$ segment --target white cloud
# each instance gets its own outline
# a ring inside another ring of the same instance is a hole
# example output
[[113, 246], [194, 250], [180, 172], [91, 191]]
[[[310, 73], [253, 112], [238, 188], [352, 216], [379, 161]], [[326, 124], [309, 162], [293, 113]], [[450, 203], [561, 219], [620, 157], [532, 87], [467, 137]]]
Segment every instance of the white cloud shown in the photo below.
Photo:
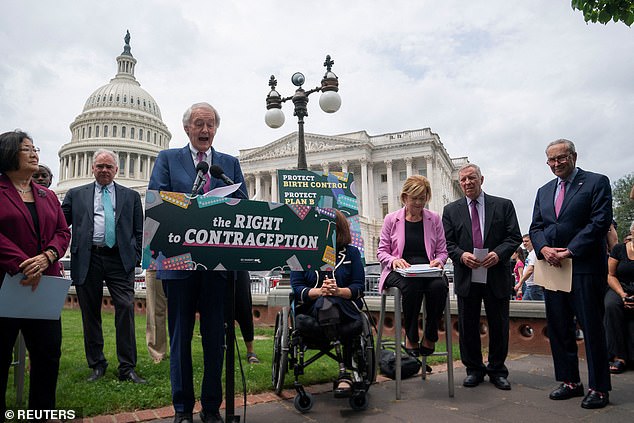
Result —
[[312, 96], [305, 131], [332, 134], [366, 130], [372, 134], [428, 127], [439, 134], [451, 156], [466, 156], [481, 166], [486, 177], [485, 190], [514, 200], [523, 232], [528, 228], [535, 190], [550, 178], [543, 151], [548, 141], [565, 136], [577, 143], [580, 167], [607, 174], [613, 181], [631, 171], [634, 93], [632, 80], [634, 37], [624, 24], [586, 25], [580, 13], [572, 10], [568, 2], [541, 0], [530, 2], [489, 1], [485, 2], [395, 0], [388, 3], [371, 0], [303, 2], [284, 0], [225, 2], [195, 1], [69, 1], [46, 2], [7, 0], [0, 18], [0, 46], [4, 58], [0, 65], [0, 131], [23, 127], [43, 149], [42, 161], [57, 169], [57, 149], [70, 140], [69, 124], [81, 113], [86, 98], [97, 88], [109, 82], [116, 72], [116, 56], [122, 51], [124, 31], [129, 28], [138, 82], [157, 100], [176, 147], [185, 143], [180, 121], [182, 113], [193, 101], [208, 101], [217, 106], [223, 121], [216, 141], [219, 149], [229, 152], [262, 145], [297, 129], [290, 105], [283, 107], [288, 122], [278, 131], [266, 127], [263, 120], [269, 75], [276, 75], [282, 96], [294, 92], [289, 77], [298, 70], [306, 74], [307, 88], [318, 85], [324, 70], [322, 66], [326, 53], [332, 55], [340, 82], [343, 107], [334, 115], [323, 114]]

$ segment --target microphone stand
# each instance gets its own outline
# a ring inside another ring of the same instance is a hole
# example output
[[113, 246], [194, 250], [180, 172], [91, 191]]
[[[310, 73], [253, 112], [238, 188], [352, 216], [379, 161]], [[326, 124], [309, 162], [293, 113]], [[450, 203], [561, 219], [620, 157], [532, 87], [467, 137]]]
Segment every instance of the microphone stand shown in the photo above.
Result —
[[225, 369], [226, 377], [225, 404], [225, 422], [240, 422], [240, 416], [235, 414], [235, 344], [236, 340], [235, 333], [235, 286], [237, 279], [237, 275], [235, 270], [227, 271], [228, 281], [228, 293], [227, 302], [228, 310], [226, 326], [226, 365]]

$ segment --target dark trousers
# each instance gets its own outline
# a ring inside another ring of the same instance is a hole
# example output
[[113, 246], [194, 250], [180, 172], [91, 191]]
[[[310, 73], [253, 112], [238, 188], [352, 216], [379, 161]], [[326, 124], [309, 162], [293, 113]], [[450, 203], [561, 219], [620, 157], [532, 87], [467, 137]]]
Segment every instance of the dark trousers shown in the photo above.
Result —
[[[509, 311], [510, 301], [509, 297], [497, 298], [491, 291], [489, 284], [473, 283], [472, 281], [468, 296], [458, 296], [458, 316], [459, 342], [462, 362], [465, 366], [468, 375], [483, 376], [487, 374], [491, 377], [508, 377], [508, 370], [505, 365], [505, 361], [508, 354], [509, 330]], [[480, 329], [480, 323], [481, 305], [483, 301], [487, 318], [489, 342], [488, 362], [486, 366], [483, 362]]]
[[8, 374], [13, 355], [13, 348], [19, 331], [22, 330], [29, 356], [30, 368], [29, 397], [28, 408], [35, 410], [46, 410], [55, 409], [56, 395], [56, 388], [61, 352], [61, 320], [20, 319], [14, 318], [0, 318], [0, 410], [3, 422], [6, 409], [6, 392], [8, 381]]
[[200, 329], [203, 351], [203, 376], [200, 401], [204, 411], [213, 413], [218, 410], [222, 400], [222, 384], [221, 380], [224, 350], [224, 303], [227, 272], [201, 271], [192, 271], [190, 276], [184, 279], [163, 279], [168, 305], [168, 327], [170, 338], [170, 374], [172, 390], [172, 400], [175, 411], [181, 413], [192, 413], [195, 400], [193, 383], [192, 352], [191, 346], [197, 311], [200, 314]]
[[[243, 338], [245, 342], [250, 342], [254, 340], [254, 329], [252, 309], [252, 297], [250, 285], [251, 283], [248, 271], [235, 271], [236, 279], [233, 286], [235, 290], [235, 300], [234, 319], [239, 325]], [[225, 320], [228, 324], [228, 305], [225, 309]], [[229, 289], [233, 289], [230, 284], [226, 291], [225, 298], [229, 297]]]
[[91, 369], [99, 367], [105, 369], [108, 364], [103, 352], [104, 341], [102, 327], [101, 311], [103, 296], [103, 282], [105, 281], [114, 304], [115, 312], [116, 347], [119, 364], [119, 376], [125, 376], [135, 368], [137, 359], [134, 319], [134, 270], [125, 273], [119, 254], [109, 255], [103, 255], [93, 251], [88, 273], [84, 284], [75, 286], [82, 315], [85, 351], [88, 364]]
[[584, 339], [589, 378], [589, 388], [603, 393], [611, 390], [608, 356], [603, 324], [604, 310], [604, 305], [603, 301], [607, 284], [605, 274], [601, 275], [583, 274], [577, 275], [573, 274], [572, 281], [572, 288], [570, 293], [555, 291], [545, 290], [545, 301], [547, 316], [547, 327], [554, 364], [556, 381], [578, 383], [580, 379], [578, 364], [578, 351], [575, 334], [576, 326], [573, 319], [575, 315], [580, 326], [584, 333]]
[[438, 324], [444, 310], [448, 291], [448, 287], [445, 279], [441, 277], [429, 278], [422, 278], [404, 277], [393, 270], [387, 277], [384, 284], [385, 287], [396, 287], [400, 289], [401, 293], [403, 313], [403, 322], [406, 334], [411, 343], [417, 344], [419, 340], [419, 331], [418, 318], [424, 298], [426, 297], [425, 306], [425, 315], [426, 313], [424, 338], [435, 343], [438, 339]]
[[610, 288], [606, 293], [604, 300], [605, 312], [604, 322], [609, 359], [612, 360], [618, 357], [619, 358], [627, 361], [634, 360], [634, 310], [626, 310], [620, 296]]

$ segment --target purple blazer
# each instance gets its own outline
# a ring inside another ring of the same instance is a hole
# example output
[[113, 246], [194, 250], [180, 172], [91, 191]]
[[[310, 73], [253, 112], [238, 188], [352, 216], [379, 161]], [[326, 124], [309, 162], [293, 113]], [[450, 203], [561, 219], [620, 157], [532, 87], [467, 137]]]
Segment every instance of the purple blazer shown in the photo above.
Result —
[[[402, 255], [405, 243], [405, 208], [400, 209], [385, 216], [381, 232], [377, 256], [381, 264], [382, 269], [379, 281], [379, 292], [382, 291], [385, 280], [392, 269], [392, 262], [396, 259], [402, 258]], [[427, 209], [423, 209], [423, 216], [425, 247], [427, 255], [430, 260], [438, 260], [444, 265], [448, 257], [445, 237], [443, 225], [440, 216], [436, 213]]]
[[[31, 182], [31, 186], [40, 227], [40, 242], [38, 246], [38, 239], [31, 215], [16, 189], [6, 175], [0, 175], [0, 229], [0, 285], [6, 273], [14, 275], [20, 272], [19, 265], [25, 260], [38, 254], [48, 247], [54, 247], [61, 258], [65, 254], [70, 240], [70, 232], [56, 194], [52, 191], [35, 183]], [[60, 262], [55, 262], [44, 271], [45, 275], [60, 276]]]

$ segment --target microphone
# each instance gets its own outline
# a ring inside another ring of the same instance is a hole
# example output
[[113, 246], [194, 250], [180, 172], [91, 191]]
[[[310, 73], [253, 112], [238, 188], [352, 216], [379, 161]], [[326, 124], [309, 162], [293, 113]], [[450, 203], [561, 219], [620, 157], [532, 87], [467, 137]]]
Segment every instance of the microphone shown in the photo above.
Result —
[[210, 174], [215, 178], [220, 179], [227, 185], [233, 185], [234, 183], [224, 172], [224, 171], [220, 166], [216, 165], [212, 165], [209, 170]]
[[192, 197], [195, 196], [198, 191], [205, 181], [205, 176], [209, 170], [209, 165], [206, 161], [202, 161], [197, 164], [196, 168], [197, 174], [192, 188], [191, 195]]
[[[220, 166], [216, 165], [212, 165], [209, 170], [210, 173], [214, 178], [222, 180], [226, 185], [233, 185], [234, 181], [229, 178], [224, 172], [224, 171]], [[241, 187], [239, 187], [238, 192], [244, 196], [244, 199], [248, 199], [248, 195], [243, 191]]]

